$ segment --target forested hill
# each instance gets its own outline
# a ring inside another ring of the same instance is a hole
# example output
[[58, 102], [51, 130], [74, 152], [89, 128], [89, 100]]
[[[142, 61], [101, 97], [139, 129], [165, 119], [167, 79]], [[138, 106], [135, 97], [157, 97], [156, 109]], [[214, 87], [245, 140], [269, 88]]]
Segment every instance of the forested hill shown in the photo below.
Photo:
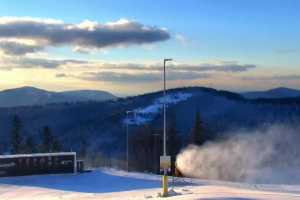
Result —
[[77, 102], [92, 101], [102, 101], [114, 99], [117, 97], [108, 92], [96, 90], [79, 90], [69, 91], [57, 92], [49, 91], [37, 88], [31, 87], [25, 86], [27, 87], [22, 87], [0, 91], [0, 107], [7, 107], [24, 106], [39, 105], [43, 105], [51, 103]]
[[[146, 125], [152, 127], [157, 130], [161, 129], [162, 121], [162, 92], [155, 92], [153, 93], [101, 102], [62, 103], [34, 106], [28, 106], [9, 108], [0, 108], [0, 148], [1, 153], [7, 152], [9, 148], [9, 140], [12, 127], [12, 119], [14, 115], [19, 116], [22, 124], [22, 133], [23, 137], [31, 136], [39, 141], [39, 136], [44, 126], [49, 126], [54, 135], [59, 139], [66, 149], [78, 150], [84, 147], [87, 152], [101, 152], [111, 154], [116, 154], [123, 153], [125, 149], [126, 139], [126, 123], [128, 122], [129, 126], [129, 133], [132, 134], [141, 127]], [[168, 122], [175, 119], [176, 123], [176, 128], [180, 136], [182, 141], [186, 141], [194, 122], [196, 112], [199, 112], [204, 127], [210, 138], [218, 137], [226, 132], [230, 132], [242, 128], [246, 128], [253, 129], [262, 125], [282, 123], [294, 125], [300, 122], [300, 98], [264, 99], [246, 99], [239, 94], [226, 91], [220, 91], [210, 88], [194, 87], [172, 89], [167, 91], [167, 112]], [[135, 109], [136, 115], [129, 114], [129, 121], [126, 120], [126, 111]]]

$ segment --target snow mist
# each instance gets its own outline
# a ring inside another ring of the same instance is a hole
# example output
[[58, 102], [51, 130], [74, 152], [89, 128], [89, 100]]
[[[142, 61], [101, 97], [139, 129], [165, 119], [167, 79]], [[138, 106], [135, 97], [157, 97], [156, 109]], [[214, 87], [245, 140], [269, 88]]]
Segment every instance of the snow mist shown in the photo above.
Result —
[[276, 125], [262, 130], [258, 130], [253, 132], [241, 131], [232, 134], [226, 139], [216, 142], [209, 142], [200, 147], [190, 145], [180, 153], [177, 157], [176, 163], [178, 168], [185, 176], [206, 179], [233, 181], [241, 181], [253, 183], [284, 183], [289, 184], [300, 183], [300, 135], [299, 128], [292, 128]]

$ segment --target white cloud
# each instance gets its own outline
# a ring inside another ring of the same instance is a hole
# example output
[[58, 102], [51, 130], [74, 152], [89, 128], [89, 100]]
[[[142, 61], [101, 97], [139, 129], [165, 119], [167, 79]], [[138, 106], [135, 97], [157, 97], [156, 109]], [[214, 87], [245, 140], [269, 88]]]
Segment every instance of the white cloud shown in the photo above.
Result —
[[9, 41], [0, 40], [0, 52], [1, 50], [4, 54], [17, 56], [24, 55], [29, 53], [33, 53], [38, 52], [44, 49], [44, 47], [39, 45], [33, 44], [24, 43], [19, 41]]
[[88, 48], [95, 49], [100, 49], [110, 47], [147, 44], [166, 40], [170, 38], [169, 33], [161, 28], [153, 26], [147, 26], [141, 23], [124, 19], [114, 22], [103, 24], [93, 21], [86, 20], [78, 24], [74, 24], [66, 23], [60, 20], [44, 19], [25, 17], [0, 17], [0, 39], [26, 39], [35, 41], [38, 45], [51, 46], [59, 46], [68, 45], [74, 47]]

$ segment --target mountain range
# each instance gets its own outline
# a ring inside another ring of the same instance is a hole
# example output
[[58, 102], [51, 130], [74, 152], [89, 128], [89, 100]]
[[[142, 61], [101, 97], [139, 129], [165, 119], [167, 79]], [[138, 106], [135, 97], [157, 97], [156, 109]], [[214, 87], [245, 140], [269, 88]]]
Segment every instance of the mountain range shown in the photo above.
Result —
[[73, 91], [55, 92], [40, 89], [33, 87], [20, 87], [22, 88], [9, 89], [0, 91], [0, 107], [8, 107], [23, 106], [42, 105], [54, 103], [76, 102], [91, 101], [102, 101], [114, 99], [117, 97], [108, 92], [95, 90], [77, 90]]
[[[67, 149], [71, 149], [77, 151], [83, 144], [86, 144], [88, 152], [100, 152], [104, 154], [115, 155], [124, 155], [126, 144], [126, 127], [128, 124], [129, 134], [134, 134], [139, 128], [149, 125], [155, 129], [161, 130], [162, 124], [162, 99], [163, 91], [141, 95], [104, 101], [95, 101], [73, 102], [4, 108], [0, 108], [0, 152], [4, 152], [8, 151], [9, 145], [9, 137], [12, 127], [12, 119], [14, 115], [18, 115], [22, 122], [22, 134], [25, 136], [31, 135], [38, 140], [38, 136], [45, 125], [49, 126], [53, 132], [64, 145]], [[209, 137], [224, 136], [229, 133], [231, 134], [241, 130], [255, 130], [260, 127], [282, 124], [286, 126], [296, 127], [300, 120], [300, 97], [280, 98], [251, 99], [245, 98], [242, 94], [202, 87], [187, 87], [167, 90], [167, 125], [172, 118], [176, 123], [176, 129], [184, 142], [187, 138], [193, 126], [196, 112], [199, 112], [205, 129]], [[126, 115], [127, 111], [133, 111], [137, 114], [132, 114]]]
[[[49, 91], [33, 87], [26, 86], [21, 88], [9, 89], [0, 91], [0, 107], [9, 107], [24, 106], [43, 105], [55, 103], [81, 102], [88, 101], [103, 101], [116, 99], [117, 97], [110, 93], [105, 91], [95, 90], [80, 90], [57, 92]], [[243, 92], [239, 94], [248, 99], [276, 99], [281, 98], [300, 97], [300, 90], [293, 89], [281, 87], [263, 91], [257, 91]]]
[[254, 99], [261, 98], [285, 98], [296, 97], [300, 97], [300, 90], [293, 89], [282, 87], [278, 87], [280, 88], [276, 88], [264, 91], [257, 91], [245, 92], [241, 94], [246, 98]]

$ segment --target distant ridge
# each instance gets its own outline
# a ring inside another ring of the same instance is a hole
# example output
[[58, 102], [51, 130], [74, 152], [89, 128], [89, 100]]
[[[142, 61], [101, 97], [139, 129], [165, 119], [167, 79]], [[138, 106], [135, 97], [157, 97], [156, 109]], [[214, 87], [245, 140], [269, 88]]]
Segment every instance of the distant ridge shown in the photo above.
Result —
[[281, 87], [277, 87], [279, 88], [276, 88], [264, 91], [257, 91], [241, 93], [241, 95], [245, 97], [246, 98], [250, 99], [265, 98], [287, 98], [296, 97], [300, 97], [300, 90], [293, 89], [289, 88]]
[[[158, 91], [119, 99], [115, 101], [72, 103], [64, 104], [66, 103], [49, 104], [41, 106], [36, 106], [5, 108], [0, 108], [0, 120], [1, 124], [0, 129], [1, 138], [0, 143], [0, 152], [9, 152], [9, 142], [13, 115], [16, 114], [21, 118], [23, 124], [24, 136], [31, 135], [36, 140], [40, 139], [38, 133], [42, 130], [43, 126], [48, 125], [56, 136], [63, 142], [66, 149], [71, 149], [79, 152], [81, 148], [78, 141], [82, 141], [88, 145], [88, 152], [92, 153], [96, 152], [100, 152], [104, 155], [116, 156], [123, 156], [125, 144], [126, 121], [130, 126], [130, 134], [138, 133], [142, 126], [151, 126], [155, 130], [161, 130], [163, 117], [162, 112], [162, 103], [166, 100], [167, 112], [167, 119], [172, 119], [176, 124], [176, 129], [183, 141], [188, 141], [189, 135], [194, 125], [195, 114], [199, 112], [203, 123], [204, 129], [207, 133], [206, 138], [211, 139], [217, 137], [226, 138], [227, 134], [234, 134], [239, 130], [254, 130], [263, 129], [270, 125], [279, 125], [283, 124], [288, 127], [299, 127], [300, 115], [300, 97], [288, 98], [284, 98], [246, 99], [239, 94], [227, 91], [201, 87], [186, 87], [184, 88], [175, 88], [167, 90], [167, 98], [163, 99], [163, 91]], [[53, 93], [43, 90], [28, 87], [17, 90], [27, 94], [30, 98], [30, 103], [33, 103], [32, 97], [40, 97], [37, 94], [43, 93], [42, 98], [35, 102], [41, 103], [44, 97], [50, 102], [52, 98], [57, 101], [53, 96], [60, 95], [60, 93]], [[129, 111], [136, 111], [136, 113], [128, 116], [125, 114]], [[21, 95], [12, 100], [17, 101], [19, 98], [24, 103]], [[15, 94], [16, 90], [11, 90]], [[64, 103], [67, 99], [62, 99]], [[70, 98], [74, 101], [74, 97]]]
[[42, 105], [52, 103], [74, 102], [93, 101], [102, 101], [114, 99], [117, 97], [112, 94], [106, 91], [90, 90], [76, 90], [72, 91], [54, 92], [41, 89], [29, 86], [17, 88], [11, 89], [7, 89], [0, 92], [0, 107], [10, 107], [21, 106]]
[[[97, 90], [75, 90], [59, 92], [48, 91], [42, 89], [29, 86], [26, 86], [18, 88], [8, 89], [0, 91], [0, 107], [11, 107], [22, 106], [43, 105], [53, 103], [81, 102], [88, 101], [103, 101], [110, 100], [118, 98], [110, 93], [105, 91]], [[226, 93], [226, 96], [234, 98], [261, 99], [259, 98], [270, 99], [300, 97], [300, 90], [282, 87], [276, 88], [264, 91], [258, 91], [246, 92], [238, 94], [225, 91], [219, 91], [219, 93]], [[214, 89], [210, 88], [203, 88], [203, 90], [214, 91]]]

